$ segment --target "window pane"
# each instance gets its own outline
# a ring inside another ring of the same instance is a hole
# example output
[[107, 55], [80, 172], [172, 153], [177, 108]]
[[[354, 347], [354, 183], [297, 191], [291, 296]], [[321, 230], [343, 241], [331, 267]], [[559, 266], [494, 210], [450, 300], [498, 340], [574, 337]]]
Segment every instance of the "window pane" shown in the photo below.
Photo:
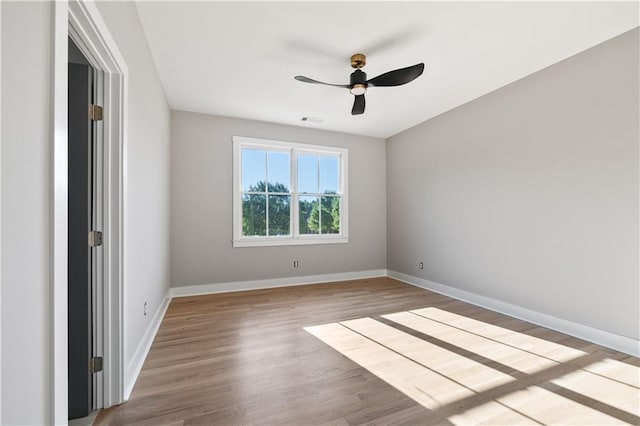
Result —
[[320, 193], [327, 194], [336, 194], [338, 191], [338, 157], [321, 156], [320, 159]]
[[327, 234], [340, 234], [340, 197], [322, 197], [322, 205], [327, 207], [323, 210], [322, 223], [322, 233]]
[[318, 184], [318, 156], [302, 155], [298, 155], [298, 193], [318, 193], [319, 189]]
[[256, 191], [261, 192], [265, 192], [266, 170], [266, 153], [264, 150], [242, 149], [242, 191], [247, 192]]
[[290, 182], [290, 168], [289, 153], [283, 152], [268, 152], [268, 172], [269, 192], [289, 192]]
[[242, 224], [243, 236], [266, 236], [266, 197], [263, 195], [243, 195], [243, 201]]
[[[310, 234], [319, 234], [318, 219], [318, 197], [300, 196], [299, 199], [299, 232], [301, 235]], [[315, 222], [313, 222], [312, 215], [315, 210], [316, 216]]]
[[321, 197], [322, 212], [321, 219], [321, 234], [340, 234], [340, 197]]
[[290, 235], [290, 196], [276, 195], [269, 195], [269, 236]]

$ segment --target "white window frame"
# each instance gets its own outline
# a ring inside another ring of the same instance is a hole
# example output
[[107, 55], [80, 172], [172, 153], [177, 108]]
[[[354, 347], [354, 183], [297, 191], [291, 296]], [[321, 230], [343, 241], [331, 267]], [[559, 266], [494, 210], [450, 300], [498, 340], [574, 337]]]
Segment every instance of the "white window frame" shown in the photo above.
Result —
[[[348, 150], [344, 148], [305, 144], [237, 136], [233, 136], [233, 247], [245, 247], [324, 244], [348, 243]], [[288, 152], [290, 156], [291, 228], [292, 234], [288, 236], [242, 236], [242, 168], [241, 153], [244, 148], [283, 152]], [[297, 194], [297, 156], [300, 154], [320, 155], [338, 157], [339, 184], [338, 191], [341, 198], [340, 209], [340, 234], [299, 234], [299, 196], [304, 194]]]

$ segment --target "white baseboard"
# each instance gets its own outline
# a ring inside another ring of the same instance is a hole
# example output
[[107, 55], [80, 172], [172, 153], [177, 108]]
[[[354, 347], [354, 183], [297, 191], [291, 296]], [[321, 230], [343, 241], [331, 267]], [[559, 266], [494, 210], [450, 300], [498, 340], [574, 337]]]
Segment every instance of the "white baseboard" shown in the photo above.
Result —
[[570, 321], [555, 317], [495, 299], [458, 289], [421, 278], [398, 272], [388, 269], [388, 276], [397, 280], [475, 305], [560, 332], [603, 346], [638, 357], [640, 353], [640, 341]]
[[294, 286], [360, 279], [379, 277], [384, 277], [388, 275], [386, 269], [381, 269], [377, 270], [371, 270], [340, 273], [305, 276], [271, 279], [210, 284], [197, 285], [181, 287], [171, 287], [171, 293], [172, 297], [179, 297], [230, 292], [272, 288]]
[[125, 383], [124, 400], [128, 400], [155, 337], [171, 300], [170, 290], [163, 300], [160, 306], [157, 310], [130, 361], [127, 366]]

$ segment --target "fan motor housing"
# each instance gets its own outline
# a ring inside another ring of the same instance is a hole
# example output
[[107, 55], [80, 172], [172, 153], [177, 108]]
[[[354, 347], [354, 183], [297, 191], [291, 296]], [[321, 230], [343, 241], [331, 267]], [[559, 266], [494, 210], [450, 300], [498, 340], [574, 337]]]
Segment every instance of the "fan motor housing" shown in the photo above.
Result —
[[358, 69], [357, 68], [350, 76], [350, 87], [352, 88], [356, 85], [363, 85], [365, 88], [366, 86], [367, 77], [366, 79], [366, 73]]

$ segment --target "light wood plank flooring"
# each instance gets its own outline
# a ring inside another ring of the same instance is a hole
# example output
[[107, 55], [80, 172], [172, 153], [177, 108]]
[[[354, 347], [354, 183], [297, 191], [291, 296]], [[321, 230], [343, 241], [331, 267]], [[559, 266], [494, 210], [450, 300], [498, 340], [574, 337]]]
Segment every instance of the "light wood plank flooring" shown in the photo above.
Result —
[[172, 300], [128, 403], [102, 411], [95, 423], [104, 425], [243, 425], [457, 424], [640, 424], [639, 359], [387, 278], [364, 280], [181, 298]]

